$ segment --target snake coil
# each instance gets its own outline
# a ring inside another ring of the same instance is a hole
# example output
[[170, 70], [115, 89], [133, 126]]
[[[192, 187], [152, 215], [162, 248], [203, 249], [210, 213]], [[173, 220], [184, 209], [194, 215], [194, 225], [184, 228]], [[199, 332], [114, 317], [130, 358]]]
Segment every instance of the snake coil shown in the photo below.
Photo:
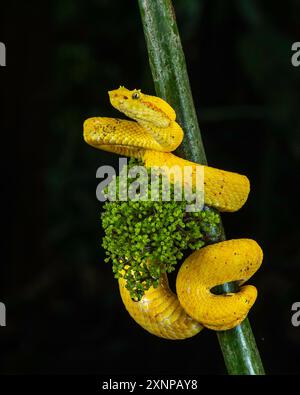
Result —
[[[177, 296], [171, 291], [165, 274], [161, 277], [157, 288], [150, 287], [138, 303], [132, 300], [126, 287], [126, 279], [119, 279], [120, 292], [124, 305], [133, 319], [147, 331], [157, 336], [169, 339], [182, 339], [197, 335], [204, 327], [215, 330], [225, 330], [233, 328], [244, 320], [257, 297], [256, 287], [249, 285], [243, 285], [238, 292], [216, 295], [211, 291], [215, 286], [234, 281], [242, 285], [259, 269], [263, 258], [262, 250], [253, 239], [233, 239], [206, 246], [192, 253], [182, 264], [177, 275], [176, 284]], [[183, 132], [176, 120], [176, 114], [170, 105], [160, 98], [144, 94], [139, 90], [131, 90], [121, 87], [108, 93], [112, 106], [134, 120], [133, 121], [101, 117], [88, 118], [84, 123], [84, 138], [87, 143], [96, 148], [121, 155], [137, 158], [143, 161], [146, 167], [178, 166], [183, 169], [186, 165], [192, 167], [192, 181], [196, 181], [196, 169], [201, 165], [204, 175], [204, 198], [205, 204], [225, 212], [233, 212], [239, 210], [246, 202], [250, 189], [249, 181], [246, 176], [194, 163], [175, 156], [172, 152], [179, 146], [183, 138]]]

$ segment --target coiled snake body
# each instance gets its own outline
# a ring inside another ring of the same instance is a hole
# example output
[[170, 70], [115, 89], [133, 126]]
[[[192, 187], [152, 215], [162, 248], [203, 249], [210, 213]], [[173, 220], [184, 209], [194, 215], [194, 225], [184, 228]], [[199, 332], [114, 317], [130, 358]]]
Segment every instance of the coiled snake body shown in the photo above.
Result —
[[[250, 285], [242, 286], [238, 292], [216, 295], [212, 293], [211, 289], [226, 282], [237, 281], [240, 285], [247, 281], [258, 269], [262, 263], [263, 253], [256, 241], [249, 239], [234, 239], [206, 246], [192, 253], [184, 262], [178, 272], [176, 282], [177, 296], [170, 290], [166, 274], [161, 277], [157, 288], [150, 287], [138, 303], [132, 300], [128, 291], [125, 287], [127, 281], [119, 278], [119, 288], [124, 305], [135, 321], [152, 334], [169, 339], [184, 339], [195, 335], [204, 327], [216, 330], [225, 330], [233, 328], [244, 320], [257, 297], [257, 289]], [[101, 117], [89, 118], [84, 122], [84, 140], [94, 147], [111, 152], [141, 159], [146, 167], [159, 166], [193, 166], [193, 178], [195, 182], [195, 170], [198, 164], [180, 158], [171, 153], [180, 145], [184, 133], [176, 120], [176, 114], [169, 104], [157, 97], [147, 95], [138, 90], [131, 91], [121, 86], [120, 88], [109, 92], [110, 102], [117, 109], [135, 121]], [[221, 211], [232, 212], [239, 210], [247, 199], [250, 189], [249, 181], [246, 176], [209, 167], [203, 165], [204, 177], [204, 200], [206, 204]]]

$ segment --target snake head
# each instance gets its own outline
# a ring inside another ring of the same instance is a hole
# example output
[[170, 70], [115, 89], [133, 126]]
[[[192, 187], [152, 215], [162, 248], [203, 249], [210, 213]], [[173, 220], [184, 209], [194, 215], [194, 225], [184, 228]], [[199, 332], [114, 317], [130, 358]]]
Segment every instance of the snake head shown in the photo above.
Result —
[[159, 128], [165, 128], [170, 126], [170, 125], [176, 118], [175, 112], [170, 105], [160, 98], [144, 94], [139, 89], [129, 90], [122, 86], [117, 89], [108, 92], [111, 104], [114, 107], [129, 117], [139, 122], [148, 122]]

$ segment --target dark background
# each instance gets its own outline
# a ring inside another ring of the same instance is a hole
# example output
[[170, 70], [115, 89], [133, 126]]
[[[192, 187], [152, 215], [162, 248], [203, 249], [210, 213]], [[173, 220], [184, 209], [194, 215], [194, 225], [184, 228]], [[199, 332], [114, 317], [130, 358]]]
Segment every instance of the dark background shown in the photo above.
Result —
[[[4, 199], [1, 207], [2, 237], [0, 301], [7, 306], [7, 326], [0, 328], [0, 372], [5, 373], [224, 373], [225, 369], [215, 333], [208, 330], [189, 340], [174, 342], [156, 338], [137, 326], [124, 309], [109, 265], [103, 262], [101, 243], [100, 205], [95, 196], [97, 167], [104, 164], [116, 164], [117, 157], [94, 149], [85, 144], [82, 137], [82, 122], [90, 116], [120, 116], [110, 107], [107, 91], [122, 85], [154, 94], [137, 2], [120, 0], [29, 2], [11, 0], [1, 5], [0, 40], [7, 45], [7, 67], [0, 68], [1, 112], [1, 195]], [[262, 245], [265, 255], [263, 266], [250, 282], [259, 288], [259, 299], [249, 315], [267, 373], [300, 373], [300, 329], [291, 325], [291, 304], [300, 300], [299, 213], [298, 179], [300, 152], [300, 69], [291, 65], [291, 44], [300, 40], [300, 1], [290, 0], [284, 2], [239, 0], [176, 0], [174, 4], [186, 57], [196, 107], [209, 162], [213, 166], [248, 174], [252, 184], [252, 192], [246, 205], [239, 213], [222, 215], [228, 238], [252, 237]]]

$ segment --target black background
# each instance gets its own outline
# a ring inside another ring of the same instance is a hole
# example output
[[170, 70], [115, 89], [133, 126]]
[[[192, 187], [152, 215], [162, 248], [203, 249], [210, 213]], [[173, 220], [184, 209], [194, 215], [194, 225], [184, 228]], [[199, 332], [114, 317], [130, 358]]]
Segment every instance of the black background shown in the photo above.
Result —
[[[106, 92], [121, 85], [154, 93], [137, 2], [122, 0], [22, 2], [12, 0], [0, 6], [0, 40], [7, 46], [7, 67], [0, 67], [1, 113], [1, 140], [2, 234], [0, 299], [7, 307], [7, 326], [0, 328], [0, 368], [2, 373], [157, 373], [184, 374], [226, 373], [215, 333], [208, 330], [189, 340], [175, 342], [156, 338], [138, 327], [124, 309], [109, 265], [103, 262], [101, 243], [100, 205], [95, 196], [97, 182], [95, 175], [98, 166], [117, 163], [117, 157], [96, 150], [83, 143], [82, 122], [90, 116], [120, 116], [110, 106]], [[258, 300], [249, 315], [267, 373], [299, 373], [300, 329], [291, 325], [291, 305], [300, 300], [299, 279], [300, 270], [299, 243], [298, 180], [300, 152], [299, 115], [300, 91], [300, 69], [291, 65], [292, 43], [300, 40], [299, 22], [300, 1], [290, 0], [284, 2], [240, 0], [175, 0], [174, 4], [187, 62], [196, 107], [209, 162], [212, 166], [248, 174], [253, 189], [245, 207], [236, 214], [223, 214], [227, 237], [252, 237], [260, 243], [265, 253], [263, 266], [251, 281], [259, 290]]]

